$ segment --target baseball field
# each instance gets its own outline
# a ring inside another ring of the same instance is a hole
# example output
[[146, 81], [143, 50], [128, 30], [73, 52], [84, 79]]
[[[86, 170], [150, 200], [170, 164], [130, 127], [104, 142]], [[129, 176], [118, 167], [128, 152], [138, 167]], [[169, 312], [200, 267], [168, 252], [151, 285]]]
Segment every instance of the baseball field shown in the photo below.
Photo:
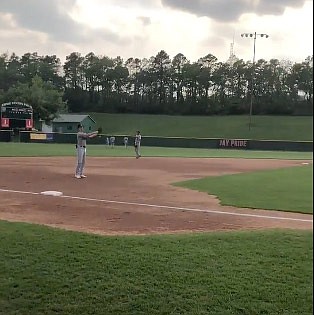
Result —
[[[170, 314], [202, 315], [209, 314], [232, 315], [277, 314], [296, 315], [313, 314], [313, 220], [312, 153], [191, 149], [153, 148], [142, 147], [142, 158], [135, 160], [133, 148], [117, 147], [113, 149], [98, 145], [88, 146], [86, 171], [87, 179], [74, 179], [75, 159], [74, 145], [65, 144], [42, 144], [0, 143], [0, 310], [0, 314], [125, 314], [129, 315]], [[58, 197], [43, 195], [44, 191], [60, 191], [63, 195]]]

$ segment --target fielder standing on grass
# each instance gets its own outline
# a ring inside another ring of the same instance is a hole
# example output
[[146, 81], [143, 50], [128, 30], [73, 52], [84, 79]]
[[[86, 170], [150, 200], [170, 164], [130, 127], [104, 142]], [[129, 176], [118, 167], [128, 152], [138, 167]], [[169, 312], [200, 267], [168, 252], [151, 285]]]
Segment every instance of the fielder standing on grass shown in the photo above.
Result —
[[97, 136], [98, 135], [98, 131], [97, 131], [90, 133], [85, 133], [83, 130], [83, 126], [80, 124], [78, 125], [77, 140], [76, 148], [77, 152], [77, 165], [75, 174], [75, 178], [86, 178], [86, 177], [83, 173], [85, 165], [86, 155], [86, 140], [89, 138], [93, 138]]
[[128, 138], [126, 135], [123, 140], [124, 142], [124, 146], [127, 150], [128, 144]]
[[141, 141], [141, 135], [140, 131], [137, 131], [135, 136], [134, 145], [136, 157], [137, 159], [141, 157], [140, 151]]

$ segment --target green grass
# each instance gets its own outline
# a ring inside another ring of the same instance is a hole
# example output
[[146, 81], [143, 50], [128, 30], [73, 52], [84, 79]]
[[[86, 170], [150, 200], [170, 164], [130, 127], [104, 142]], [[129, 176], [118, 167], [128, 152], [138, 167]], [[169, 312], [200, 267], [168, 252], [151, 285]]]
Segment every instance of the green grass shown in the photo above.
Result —
[[209, 193], [218, 197], [222, 205], [229, 205], [239, 207], [245, 207], [262, 209], [279, 210], [307, 213], [313, 213], [313, 165], [295, 167], [268, 171], [262, 171], [214, 177], [209, 177], [177, 183], [175, 185]]
[[118, 315], [206, 315], [258, 315], [311, 315], [313, 310], [312, 282], [313, 264], [313, 234], [309, 231], [288, 231], [240, 232], [163, 236], [137, 237], [103, 237], [79, 233], [61, 231], [34, 225], [0, 222], [0, 315], [72, 314]]
[[250, 131], [248, 127], [249, 119], [247, 115], [243, 116], [177, 116], [155, 115], [120, 114], [88, 113], [95, 119], [97, 127], [102, 127], [103, 134], [128, 135], [134, 135], [136, 130], [141, 130], [143, 136], [185, 137], [208, 138], [225, 138], [240, 139], [271, 140], [313, 141], [313, 117], [277, 116], [252, 116], [252, 129]]
[[[81, 233], [67, 232], [34, 225], [0, 221], [0, 315], [74, 314], [118, 315], [232, 315], [268, 315], [310, 315], [313, 310], [312, 280], [313, 270], [313, 231], [272, 231], [213, 233], [141, 237], [103, 237]], [[256, 196], [257, 188], [261, 189], [259, 195], [269, 205], [277, 200], [286, 205], [297, 203], [304, 209], [309, 202], [309, 183], [312, 167], [304, 166], [298, 168], [243, 174], [205, 179], [200, 187], [208, 189], [207, 180], [218, 181], [211, 187], [218, 190], [229, 186], [231, 193], [240, 187], [242, 192], [236, 198], [245, 199], [250, 190]], [[269, 152], [222, 150], [155, 148], [143, 147], [143, 156], [224, 157], [253, 158], [312, 159], [312, 153], [300, 152]], [[73, 144], [0, 143], [0, 156], [76, 156]], [[88, 156], [135, 156], [132, 148], [125, 150], [122, 146], [112, 149], [97, 145], [88, 145]], [[267, 189], [271, 191], [272, 198], [265, 199]], [[301, 198], [300, 190], [305, 194]]]
[[[145, 147], [144, 145], [141, 150], [143, 157], [196, 157], [209, 158], [213, 157], [218, 158], [261, 158], [284, 159], [293, 159], [312, 160], [313, 154], [312, 152], [295, 152], [273, 151], [251, 151], [241, 150], [209, 149], [176, 148]], [[42, 143], [10, 143], [0, 142], [0, 156], [4, 157], [17, 156], [76, 156], [74, 144], [57, 144], [53, 143], [49, 144]], [[117, 146], [113, 149], [100, 145], [88, 145], [87, 156], [110, 157], [125, 157], [134, 156], [134, 150], [131, 146], [127, 149], [121, 146]]]

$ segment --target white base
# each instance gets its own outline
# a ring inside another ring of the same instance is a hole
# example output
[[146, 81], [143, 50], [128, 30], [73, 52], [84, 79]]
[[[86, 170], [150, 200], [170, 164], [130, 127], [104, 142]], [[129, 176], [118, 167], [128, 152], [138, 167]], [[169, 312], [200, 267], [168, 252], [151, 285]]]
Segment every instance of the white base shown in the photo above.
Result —
[[58, 191], [45, 191], [41, 192], [41, 194], [49, 196], [62, 196], [63, 194], [62, 192]]

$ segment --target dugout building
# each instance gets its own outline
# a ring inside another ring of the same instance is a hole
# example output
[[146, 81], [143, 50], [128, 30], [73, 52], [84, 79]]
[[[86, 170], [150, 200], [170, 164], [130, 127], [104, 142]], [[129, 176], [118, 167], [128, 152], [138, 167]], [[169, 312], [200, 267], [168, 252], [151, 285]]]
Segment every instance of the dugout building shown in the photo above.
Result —
[[69, 133], [76, 133], [77, 131], [77, 125], [80, 124], [84, 126], [84, 131], [86, 132], [90, 132], [94, 130], [96, 124], [95, 120], [88, 115], [86, 114], [59, 114], [58, 117], [54, 118], [51, 122], [49, 126], [44, 123], [46, 122], [40, 121], [41, 124], [38, 129], [43, 132]]

